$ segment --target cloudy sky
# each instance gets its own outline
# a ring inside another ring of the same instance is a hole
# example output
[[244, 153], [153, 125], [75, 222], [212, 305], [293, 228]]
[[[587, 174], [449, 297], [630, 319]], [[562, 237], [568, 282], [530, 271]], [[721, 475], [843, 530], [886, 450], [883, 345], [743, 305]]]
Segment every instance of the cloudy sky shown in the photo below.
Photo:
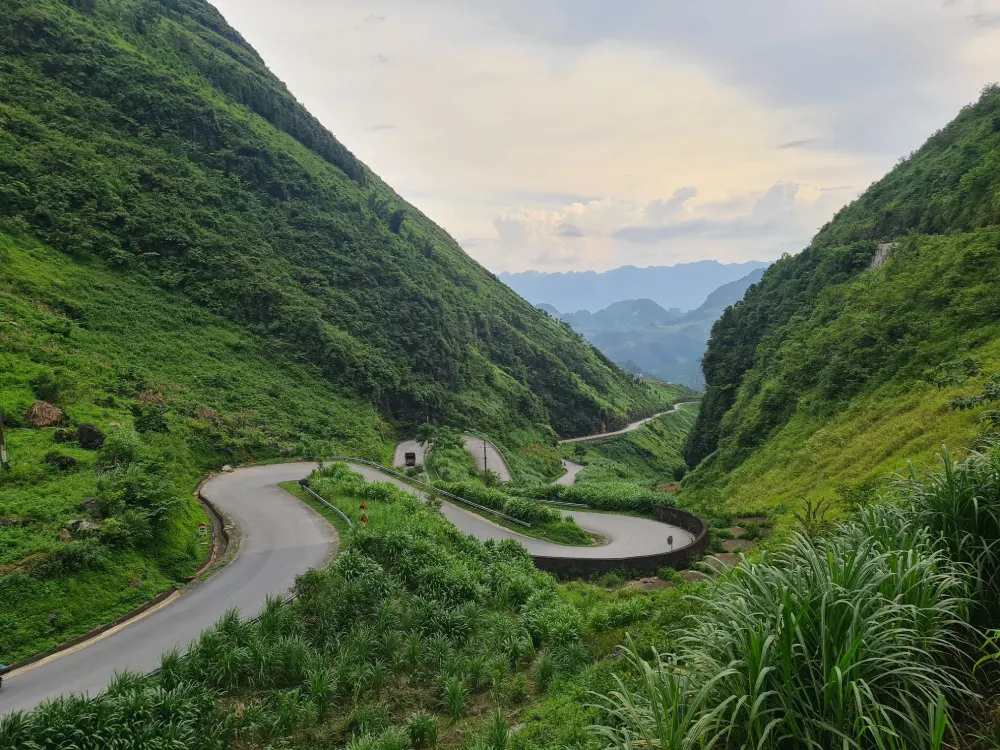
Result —
[[453, 0], [213, 0], [229, 21], [250, 41], [293, 92], [341, 141], [410, 201], [446, 228], [468, 252], [493, 271], [606, 269], [624, 265], [664, 265], [707, 258], [724, 261], [765, 260], [799, 250], [825, 221], [1000, 76], [1000, 0]]

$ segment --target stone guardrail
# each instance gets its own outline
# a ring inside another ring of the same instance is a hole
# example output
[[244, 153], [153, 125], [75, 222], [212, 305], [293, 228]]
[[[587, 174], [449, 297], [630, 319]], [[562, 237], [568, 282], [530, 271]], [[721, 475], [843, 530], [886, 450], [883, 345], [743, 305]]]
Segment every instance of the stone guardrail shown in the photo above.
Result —
[[[653, 574], [661, 568], [667, 567], [679, 570], [688, 567], [692, 560], [702, 557], [708, 551], [709, 541], [708, 526], [700, 517], [686, 511], [665, 507], [656, 507], [653, 511], [653, 519], [685, 530], [694, 535], [694, 540], [691, 544], [675, 549], [651, 555], [619, 558], [585, 558], [532, 555], [534, 562], [539, 569], [563, 577], [590, 577], [622, 568], [628, 568], [643, 574]], [[410, 483], [424, 487], [457, 502], [477, 508], [494, 515], [503, 517], [530, 528], [530, 524], [477, 504], [411, 478], [371, 461], [350, 457], [333, 457], [331, 461], [345, 461], [366, 465]], [[590, 507], [583, 505], [575, 505], [575, 507]]]
[[693, 534], [695, 538], [691, 544], [666, 552], [642, 556], [618, 558], [585, 558], [533, 556], [536, 567], [561, 577], [579, 577], [586, 578], [611, 572], [617, 569], [627, 568], [645, 575], [655, 574], [661, 568], [683, 569], [688, 567], [692, 561], [702, 557], [708, 551], [709, 543], [708, 525], [696, 515], [675, 508], [655, 507], [653, 513], [654, 520], [681, 528]]

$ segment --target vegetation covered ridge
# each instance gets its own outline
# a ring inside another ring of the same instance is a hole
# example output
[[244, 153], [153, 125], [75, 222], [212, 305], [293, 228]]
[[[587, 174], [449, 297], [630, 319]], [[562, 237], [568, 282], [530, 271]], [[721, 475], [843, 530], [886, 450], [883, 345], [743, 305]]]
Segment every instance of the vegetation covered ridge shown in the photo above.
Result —
[[202, 0], [77, 2], [50, 0], [4, 0], [0, 20], [3, 53], [0, 57], [0, 203], [7, 231], [24, 232], [78, 260], [97, 258], [121, 272], [122, 283], [140, 274], [267, 338], [277, 356], [306, 361], [338, 387], [373, 404], [388, 419], [413, 426], [427, 420], [473, 423], [500, 432], [537, 423], [550, 424], [561, 434], [580, 434], [654, 410], [658, 399], [591, 348], [535, 310], [468, 257], [450, 237], [378, 179], [302, 108], [212, 6]]
[[[305, 111], [210, 4], [195, 0], [0, 0], [0, 399], [12, 471], [0, 474], [0, 593], [7, 627], [0, 629], [0, 662], [11, 663], [115, 619], [191, 574], [204, 553], [196, 529], [204, 515], [190, 492], [201, 474], [225, 464], [340, 454], [386, 461], [395, 433], [429, 420], [477, 427], [503, 439], [530, 472], [553, 464], [556, 434], [580, 434], [662, 409], [662, 396], [618, 370], [592, 348], [524, 302], [463, 253], [450, 237], [392, 191]], [[59, 415], [48, 427], [23, 417], [37, 400], [56, 408]], [[79, 425], [92, 425], [110, 441], [105, 449], [79, 441]], [[123, 443], [130, 445], [127, 461], [110, 457]]]
[[[684, 452], [690, 465], [702, 463], [681, 489], [691, 502], [795, 508], [805, 496], [815, 500], [842, 484], [847, 492], [899, 467], [905, 458], [928, 461], [941, 444], [968, 445], [977, 440], [977, 420], [962, 412], [962, 400], [977, 397], [1000, 368], [1000, 278], [998, 274], [1000, 206], [1000, 89], [992, 85], [951, 123], [826, 225], [802, 254], [782, 258], [717, 322], [703, 364], [708, 389]], [[974, 404], [977, 415], [993, 408], [988, 398]]]

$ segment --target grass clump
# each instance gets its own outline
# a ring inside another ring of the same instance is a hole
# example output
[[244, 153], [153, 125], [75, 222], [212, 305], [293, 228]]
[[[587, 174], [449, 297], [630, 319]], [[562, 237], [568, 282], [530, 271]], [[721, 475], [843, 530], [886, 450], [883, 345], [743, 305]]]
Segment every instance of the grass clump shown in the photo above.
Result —
[[981, 641], [975, 624], [982, 612], [991, 610], [997, 599], [992, 553], [1000, 539], [995, 519], [1000, 506], [1000, 459], [995, 449], [954, 464], [945, 454], [942, 469], [922, 478], [912, 475], [897, 483], [891, 501], [867, 506], [827, 537], [799, 535], [764, 560], [743, 562], [698, 600], [699, 616], [678, 639], [672, 653], [643, 658], [633, 649], [626, 650], [627, 674], [601, 701], [606, 719], [594, 728], [609, 746], [625, 748], [641, 743], [665, 748], [712, 747], [780, 747], [941, 748], [956, 740], [963, 720], [981, 709], [971, 672]]

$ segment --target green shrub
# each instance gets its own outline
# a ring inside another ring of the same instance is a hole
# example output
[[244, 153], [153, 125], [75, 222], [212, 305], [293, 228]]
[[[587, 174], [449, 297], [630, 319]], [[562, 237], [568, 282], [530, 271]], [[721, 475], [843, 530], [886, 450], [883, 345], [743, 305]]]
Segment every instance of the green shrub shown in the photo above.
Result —
[[411, 714], [407, 721], [406, 729], [411, 745], [415, 750], [424, 750], [435, 747], [437, 743], [437, 725], [436, 718], [432, 715], [422, 711]]
[[589, 482], [568, 487], [557, 485], [545, 485], [513, 490], [526, 497], [552, 501], [581, 504], [598, 510], [639, 512], [649, 514], [656, 507], [672, 507], [672, 500], [670, 495], [645, 488], [626, 482]]
[[636, 688], [625, 686], [604, 701], [609, 720], [600, 730], [613, 746], [624, 748], [641, 736], [661, 747], [692, 747], [719, 734], [728, 745], [778, 748], [788, 741], [819, 748], [836, 746], [928, 748], [934, 746], [932, 717], [947, 716], [947, 706], [973, 700], [965, 672], [969, 665], [964, 649], [973, 631], [966, 625], [971, 582], [965, 568], [950, 562], [932, 535], [914, 522], [912, 510], [887, 505], [868, 508], [836, 535], [825, 540], [800, 536], [764, 563], [745, 562], [721, 580], [710, 596], [699, 599], [703, 609], [691, 630], [682, 634], [678, 656], [685, 669], [670, 661], [645, 662], [631, 653], [630, 664], [642, 676]]
[[514, 518], [534, 524], [558, 523], [563, 519], [560, 510], [510, 495], [500, 490], [488, 488], [478, 482], [438, 482], [436, 486], [449, 493], [503, 513]]
[[465, 708], [468, 695], [468, 691], [465, 682], [460, 678], [456, 676], [452, 676], [445, 679], [442, 685], [442, 694], [441, 701], [443, 706], [453, 720], [458, 719]]

